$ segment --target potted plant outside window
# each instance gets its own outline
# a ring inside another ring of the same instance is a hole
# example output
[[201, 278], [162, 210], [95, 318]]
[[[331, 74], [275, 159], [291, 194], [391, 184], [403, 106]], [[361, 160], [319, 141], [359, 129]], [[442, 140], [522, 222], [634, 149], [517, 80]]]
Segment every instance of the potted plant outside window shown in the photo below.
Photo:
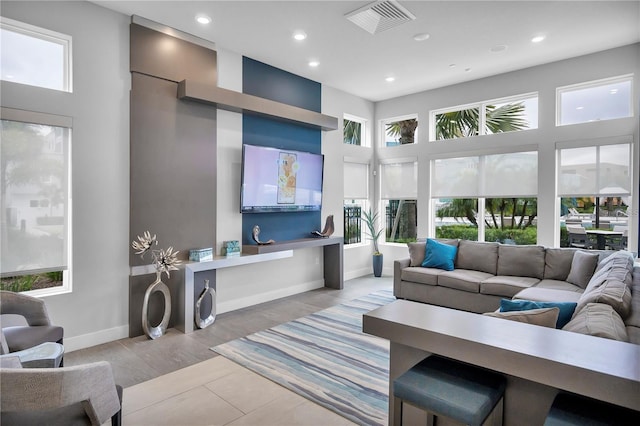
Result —
[[362, 219], [365, 223], [367, 236], [373, 241], [374, 250], [373, 257], [373, 271], [375, 277], [380, 277], [382, 273], [383, 263], [383, 254], [379, 251], [378, 244], [378, 240], [383, 230], [377, 228], [378, 213], [370, 210], [363, 212]]

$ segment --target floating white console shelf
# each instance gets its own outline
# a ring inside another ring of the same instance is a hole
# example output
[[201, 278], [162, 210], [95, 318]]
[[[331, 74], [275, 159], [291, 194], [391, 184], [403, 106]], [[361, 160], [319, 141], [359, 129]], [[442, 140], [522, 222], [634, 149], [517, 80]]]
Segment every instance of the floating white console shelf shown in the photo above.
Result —
[[218, 108], [234, 112], [250, 114], [272, 118], [278, 120], [323, 130], [336, 130], [338, 126], [338, 118], [286, 104], [255, 96], [193, 81], [182, 80], [178, 85], [178, 99], [189, 100], [212, 105]]

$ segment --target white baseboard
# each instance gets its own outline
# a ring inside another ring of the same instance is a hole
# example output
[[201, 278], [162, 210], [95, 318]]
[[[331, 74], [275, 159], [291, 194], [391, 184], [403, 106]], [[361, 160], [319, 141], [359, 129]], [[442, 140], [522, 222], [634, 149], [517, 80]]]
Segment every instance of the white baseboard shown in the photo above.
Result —
[[121, 326], [73, 337], [64, 338], [64, 344], [65, 352], [71, 352], [77, 350], [86, 348], [120, 339], [129, 337], [129, 326], [126, 325]]
[[373, 272], [372, 267], [368, 267], [366, 268], [362, 268], [346, 272], [345, 271], [344, 277], [344, 281], [349, 280], [372, 274]]
[[284, 297], [324, 287], [324, 280], [318, 280], [272, 291], [253, 295], [250, 296], [217, 303], [217, 313], [219, 314], [232, 311], [239, 309], [274, 300]]

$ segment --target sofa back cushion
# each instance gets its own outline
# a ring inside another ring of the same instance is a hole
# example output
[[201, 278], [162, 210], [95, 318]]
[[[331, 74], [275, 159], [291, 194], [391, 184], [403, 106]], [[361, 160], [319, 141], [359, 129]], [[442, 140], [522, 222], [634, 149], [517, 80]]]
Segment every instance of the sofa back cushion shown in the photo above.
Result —
[[576, 313], [572, 320], [563, 327], [563, 330], [621, 341], [628, 342], [629, 339], [624, 322], [616, 311], [609, 305], [598, 303], [589, 303], [582, 309]]
[[569, 274], [566, 279], [566, 281], [581, 288], [586, 288], [597, 267], [599, 258], [598, 253], [590, 253], [586, 251], [578, 251], [574, 253]]
[[497, 275], [498, 248], [499, 244], [494, 242], [480, 242], [464, 240], [460, 240], [458, 247], [458, 251], [455, 266], [456, 269], [466, 269], [479, 271], [488, 273], [493, 275]]
[[567, 278], [570, 272], [573, 256], [577, 249], [567, 248], [546, 248], [545, 253], [545, 262], [544, 279], [566, 281]]
[[632, 296], [631, 290], [633, 265], [633, 257], [629, 252], [619, 251], [605, 258], [599, 265], [579, 300], [576, 310], [576, 314], [589, 303], [604, 303], [610, 305], [620, 316], [623, 320], [629, 316], [631, 308]]
[[501, 244], [498, 249], [497, 275], [504, 276], [516, 276], [537, 278], [542, 279], [544, 275], [545, 265], [545, 250], [543, 246], [527, 245], [522, 246]]

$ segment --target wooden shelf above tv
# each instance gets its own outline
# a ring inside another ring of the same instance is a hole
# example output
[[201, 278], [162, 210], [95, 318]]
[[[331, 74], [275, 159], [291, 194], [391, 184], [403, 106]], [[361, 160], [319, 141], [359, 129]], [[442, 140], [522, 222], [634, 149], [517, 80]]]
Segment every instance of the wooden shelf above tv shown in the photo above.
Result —
[[178, 84], [178, 98], [182, 100], [188, 100], [212, 105], [218, 108], [234, 112], [250, 114], [261, 116], [327, 131], [338, 129], [338, 118], [263, 98], [193, 81], [182, 80]]

